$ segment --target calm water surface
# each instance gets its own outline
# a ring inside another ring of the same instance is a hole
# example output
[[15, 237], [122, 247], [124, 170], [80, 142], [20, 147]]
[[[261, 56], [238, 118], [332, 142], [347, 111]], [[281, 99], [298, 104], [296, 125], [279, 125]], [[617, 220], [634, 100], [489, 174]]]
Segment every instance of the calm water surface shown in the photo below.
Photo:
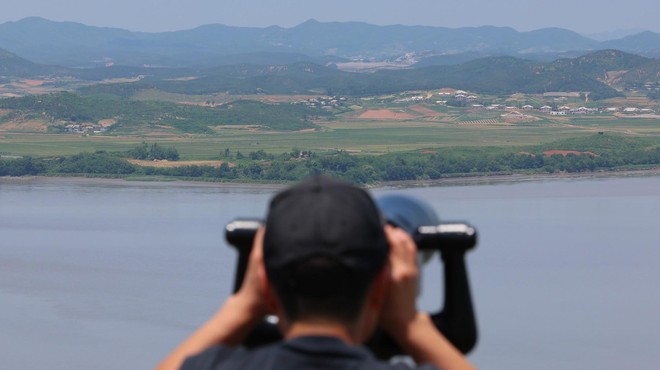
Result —
[[[108, 182], [52, 179], [29, 181], [0, 180], [0, 357], [4, 367], [27, 369], [150, 369], [174, 346], [213, 313], [230, 291], [236, 254], [224, 244], [223, 224], [238, 216], [262, 216], [275, 189], [152, 183]], [[479, 324], [480, 342], [470, 358], [482, 369], [656, 369], [660, 361], [660, 319], [660, 298], [656, 286], [660, 281], [660, 177], [550, 180], [503, 184], [374, 190], [375, 195], [401, 191], [429, 201], [444, 220], [466, 220], [479, 228], [481, 244], [467, 256]], [[434, 261], [426, 267], [420, 306], [432, 312], [440, 307], [440, 264]]]

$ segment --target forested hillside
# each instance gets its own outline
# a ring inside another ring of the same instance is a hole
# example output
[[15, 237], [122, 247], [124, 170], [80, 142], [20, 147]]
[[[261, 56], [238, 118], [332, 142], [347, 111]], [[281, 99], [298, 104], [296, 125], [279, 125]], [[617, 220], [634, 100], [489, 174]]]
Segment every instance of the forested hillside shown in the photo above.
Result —
[[[207, 94], [219, 92], [228, 92], [234, 94], [287, 94], [318, 93], [332, 95], [367, 96], [413, 90], [428, 90], [446, 87], [486, 94], [538, 93], [561, 91], [566, 92], [590, 92], [592, 101], [622, 95], [615, 89], [646, 83], [648, 78], [658, 79], [659, 66], [656, 60], [612, 50], [604, 50], [576, 58], [555, 60], [549, 64], [511, 57], [489, 57], [454, 65], [438, 66], [400, 70], [383, 70], [368, 74], [351, 73], [310, 63], [299, 63], [283, 66], [267, 66], [245, 65], [227, 66], [199, 71], [199, 75], [186, 80], [175, 80], [149, 76], [138, 82], [128, 84], [96, 85], [81, 89], [82, 93], [108, 93], [123, 96], [130, 96], [141, 90], [154, 88], [164, 91], [185, 94]], [[625, 85], [610, 85], [606, 74], [612, 70], [623, 74], [619, 81]], [[636, 72], [640, 70], [647, 70], [644, 74]]]
[[[77, 89], [81, 94], [111, 94], [123, 97], [131, 97], [143, 90], [154, 89], [174, 93], [200, 95], [219, 93], [240, 94], [314, 94], [360, 96], [368, 96], [414, 90], [427, 90], [447, 87], [485, 94], [537, 93], [552, 92], [588, 92], [592, 100], [621, 96], [621, 91], [648, 85], [660, 85], [660, 65], [657, 60], [613, 50], [604, 50], [573, 58], [564, 58], [549, 62], [541, 62], [507, 56], [487, 57], [456, 64], [393, 70], [380, 70], [374, 73], [359, 73], [342, 71], [336, 68], [304, 61], [287, 64], [255, 64], [259, 60], [266, 62], [265, 58], [259, 58], [252, 64], [220, 65], [198, 69], [180, 68], [155, 68], [116, 66], [97, 68], [67, 68], [36, 64], [0, 49], [0, 76], [10, 77], [37, 78], [80, 80], [85, 87]], [[132, 82], [98, 84], [104, 79], [129, 78]], [[280, 61], [290, 60], [289, 55]]]
[[6, 109], [11, 111], [2, 117], [3, 122], [18, 119], [46, 119], [50, 124], [52, 131], [64, 130], [66, 124], [78, 122], [97, 122], [110, 119], [117, 122], [110, 127], [110, 132], [134, 132], [141, 129], [169, 127], [183, 133], [213, 133], [211, 126], [228, 125], [250, 125], [262, 128], [282, 131], [297, 130], [314, 127], [311, 118], [328, 114], [324, 110], [311, 108], [301, 105], [283, 104], [279, 105], [262, 103], [254, 101], [237, 101], [228, 105], [210, 106], [186, 105], [163, 102], [131, 100], [111, 95], [82, 96], [65, 92], [53, 94], [0, 99], [0, 109]]

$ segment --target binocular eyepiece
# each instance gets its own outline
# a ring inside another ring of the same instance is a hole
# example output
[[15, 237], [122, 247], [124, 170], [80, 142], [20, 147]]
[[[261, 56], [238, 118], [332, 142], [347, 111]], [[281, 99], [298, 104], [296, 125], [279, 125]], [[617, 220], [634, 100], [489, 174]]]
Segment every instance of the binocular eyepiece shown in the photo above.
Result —
[[[407, 231], [413, 238], [417, 245], [419, 252], [428, 257], [435, 251], [439, 251], [444, 268], [444, 307], [438, 312], [431, 315], [435, 325], [461, 352], [468, 353], [477, 343], [477, 329], [465, 262], [465, 253], [477, 245], [477, 230], [469, 224], [460, 222], [440, 222], [434, 210], [426, 203], [412, 197], [396, 194], [377, 198], [376, 202], [386, 221]], [[238, 291], [242, 283], [254, 237], [263, 220], [250, 218], [233, 220], [225, 226], [226, 241], [238, 250], [239, 255], [234, 284], [234, 291]], [[381, 331], [377, 331], [367, 345], [378, 357], [389, 358], [403, 353], [391, 338]], [[255, 328], [244, 344], [249, 347], [265, 344], [281, 338], [275, 326], [265, 320]]]

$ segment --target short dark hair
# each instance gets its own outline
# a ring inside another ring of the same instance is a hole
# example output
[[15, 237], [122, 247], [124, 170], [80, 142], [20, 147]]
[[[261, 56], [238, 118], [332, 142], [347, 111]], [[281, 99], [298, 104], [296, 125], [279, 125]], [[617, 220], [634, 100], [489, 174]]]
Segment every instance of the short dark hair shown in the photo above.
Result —
[[295, 321], [303, 319], [323, 318], [336, 320], [345, 324], [354, 323], [358, 318], [364, 304], [369, 289], [372, 285], [374, 274], [351, 270], [337, 261], [326, 256], [313, 256], [292, 266], [291, 273], [286, 277], [278, 277], [272, 283], [288, 320]]

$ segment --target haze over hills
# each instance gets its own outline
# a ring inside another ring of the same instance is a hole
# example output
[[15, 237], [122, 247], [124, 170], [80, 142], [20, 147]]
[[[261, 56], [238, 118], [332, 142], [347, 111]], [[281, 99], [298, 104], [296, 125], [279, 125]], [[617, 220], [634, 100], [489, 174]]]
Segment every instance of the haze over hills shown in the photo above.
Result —
[[30, 76], [50, 74], [56, 73], [59, 71], [63, 71], [66, 69], [61, 67], [58, 71], [57, 67], [52, 68], [49, 66], [37, 64], [16, 55], [3, 49], [0, 49], [0, 76], [30, 77]]
[[637, 28], [633, 28], [629, 29], [620, 29], [602, 32], [597, 33], [583, 34], [587, 37], [599, 41], [606, 41], [619, 39], [646, 31], [645, 29]]
[[320, 64], [360, 59], [388, 60], [411, 54], [416, 55], [418, 60], [428, 57], [466, 55], [459, 61], [466, 61], [472, 55], [477, 57], [507, 55], [547, 61], [562, 55], [575, 56], [602, 49], [613, 48], [651, 57], [660, 56], [660, 34], [647, 31], [610, 41], [597, 41], [565, 29], [549, 28], [526, 32], [519, 32], [511, 28], [490, 26], [458, 28], [419, 26], [379, 26], [356, 22], [338, 22], [322, 23], [312, 19], [290, 29], [275, 26], [263, 28], [233, 27], [216, 24], [201, 26], [191, 30], [157, 33], [133, 32], [115, 28], [101, 28], [70, 22], [55, 22], [33, 16], [19, 21], [0, 24], [0, 47], [35, 62], [76, 67], [86, 67], [112, 64], [134, 66], [203, 67], [241, 63], [260, 59], [267, 63], [269, 58], [276, 58], [278, 63], [271, 61], [267, 64], [286, 64], [305, 61]]
[[650, 56], [659, 57], [660, 55], [660, 34], [648, 31], [645, 31], [634, 35], [630, 35], [618, 40], [612, 40], [602, 43], [607, 48], [612, 48], [627, 51], [632, 53], [645, 54]]
[[[57, 67], [36, 64], [0, 50], [0, 75], [22, 77], [57, 76], [88, 81], [83, 87], [79, 87], [78, 91], [85, 94], [110, 94], [125, 97], [132, 97], [145, 90], [158, 90], [173, 93], [193, 95], [203, 95], [220, 93], [241, 94], [315, 94], [363, 96], [393, 93], [411, 90], [426, 90], [447, 87], [485, 94], [539, 93], [560, 91], [589, 93], [592, 100], [621, 96], [622, 90], [643, 88], [656, 91], [660, 84], [660, 65], [659, 60], [613, 50], [599, 51], [575, 58], [564, 58], [549, 62], [540, 62], [507, 56], [481, 58], [458, 64], [394, 70], [382, 70], [371, 73], [346, 72], [326, 66], [307, 62], [278, 65], [239, 64], [200, 69], [185, 69], [125, 67], [79, 68]], [[92, 82], [119, 77], [131, 77], [130, 81], [97, 84]]]

